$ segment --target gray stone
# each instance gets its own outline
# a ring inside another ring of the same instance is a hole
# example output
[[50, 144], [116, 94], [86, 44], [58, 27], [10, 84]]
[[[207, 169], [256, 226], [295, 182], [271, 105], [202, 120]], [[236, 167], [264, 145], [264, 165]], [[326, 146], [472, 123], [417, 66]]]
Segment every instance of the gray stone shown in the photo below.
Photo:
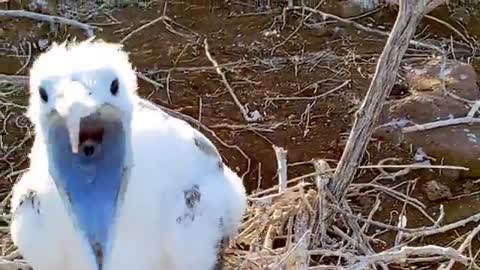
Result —
[[470, 171], [466, 172], [462, 171], [459, 176], [466, 177], [480, 177], [480, 125], [459, 125], [433, 129], [420, 132], [402, 133], [400, 128], [415, 123], [419, 124], [452, 118], [463, 117], [468, 113], [469, 107], [466, 103], [447, 95], [446, 91], [464, 99], [475, 100], [480, 99], [480, 92], [477, 85], [478, 77], [471, 65], [459, 62], [449, 61], [442, 70], [446, 81], [444, 89], [440, 81], [441, 62], [433, 59], [420, 68], [411, 68], [407, 78], [410, 95], [404, 98], [390, 101], [385, 104], [378, 123], [380, 127], [375, 131], [374, 136], [388, 140], [401, 145], [420, 147], [430, 156], [434, 157], [438, 163], [468, 167]]
[[447, 186], [440, 183], [434, 180], [432, 180], [424, 184], [423, 189], [426, 194], [428, 199], [431, 201], [435, 201], [443, 199], [448, 199], [452, 197], [452, 194], [450, 190]]

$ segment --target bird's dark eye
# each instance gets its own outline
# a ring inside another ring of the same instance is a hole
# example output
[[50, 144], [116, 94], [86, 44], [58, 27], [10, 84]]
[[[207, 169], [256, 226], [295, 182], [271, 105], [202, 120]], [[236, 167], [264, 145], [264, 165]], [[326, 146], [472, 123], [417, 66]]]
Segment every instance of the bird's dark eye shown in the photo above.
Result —
[[48, 95], [46, 90], [44, 89], [46, 88], [40, 87], [39, 89], [39, 93], [41, 98], [45, 103], [48, 102]]
[[119, 83], [118, 79], [114, 79], [111, 84], [110, 89], [110, 93], [111, 91], [112, 95], [116, 95], [118, 93], [119, 87]]

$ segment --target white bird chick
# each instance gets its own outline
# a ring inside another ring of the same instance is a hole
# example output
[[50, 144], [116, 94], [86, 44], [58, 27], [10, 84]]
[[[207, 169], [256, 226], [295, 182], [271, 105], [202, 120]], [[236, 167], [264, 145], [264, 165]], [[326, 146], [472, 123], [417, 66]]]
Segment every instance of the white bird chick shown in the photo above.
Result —
[[127, 55], [118, 44], [88, 40], [78, 43], [55, 45], [36, 59], [30, 72], [30, 96], [28, 115], [35, 127], [36, 134], [30, 156], [31, 166], [13, 189], [11, 234], [22, 255], [35, 270], [164, 270], [210, 270], [216, 267], [220, 241], [235, 235], [246, 207], [245, 189], [240, 178], [224, 164], [215, 146], [202, 134], [182, 120], [169, 116], [153, 104], [138, 97], [136, 76]]

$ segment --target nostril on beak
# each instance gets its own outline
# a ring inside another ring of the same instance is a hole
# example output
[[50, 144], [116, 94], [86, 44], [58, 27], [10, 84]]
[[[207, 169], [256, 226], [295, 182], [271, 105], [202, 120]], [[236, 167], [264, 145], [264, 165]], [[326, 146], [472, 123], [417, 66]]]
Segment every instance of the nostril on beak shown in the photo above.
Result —
[[93, 155], [95, 150], [93, 145], [88, 145], [90, 146], [85, 146], [83, 150], [84, 150], [85, 157], [86, 156], [88, 157]]
[[91, 140], [88, 140], [81, 144], [81, 150], [84, 156], [88, 158], [92, 157], [93, 156], [97, 153], [98, 153], [100, 149], [100, 145], [97, 143]]

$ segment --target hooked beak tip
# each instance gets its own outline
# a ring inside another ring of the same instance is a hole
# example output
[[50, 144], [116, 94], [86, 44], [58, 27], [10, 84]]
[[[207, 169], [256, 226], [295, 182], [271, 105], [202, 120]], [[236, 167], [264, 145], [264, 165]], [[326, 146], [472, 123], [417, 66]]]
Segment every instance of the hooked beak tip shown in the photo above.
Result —
[[78, 154], [78, 145], [72, 145], [72, 153], [74, 154]]
[[103, 251], [101, 245], [97, 242], [93, 243], [92, 244], [92, 249], [95, 256], [96, 264], [97, 264], [97, 268], [98, 270], [102, 270], [103, 268]]

